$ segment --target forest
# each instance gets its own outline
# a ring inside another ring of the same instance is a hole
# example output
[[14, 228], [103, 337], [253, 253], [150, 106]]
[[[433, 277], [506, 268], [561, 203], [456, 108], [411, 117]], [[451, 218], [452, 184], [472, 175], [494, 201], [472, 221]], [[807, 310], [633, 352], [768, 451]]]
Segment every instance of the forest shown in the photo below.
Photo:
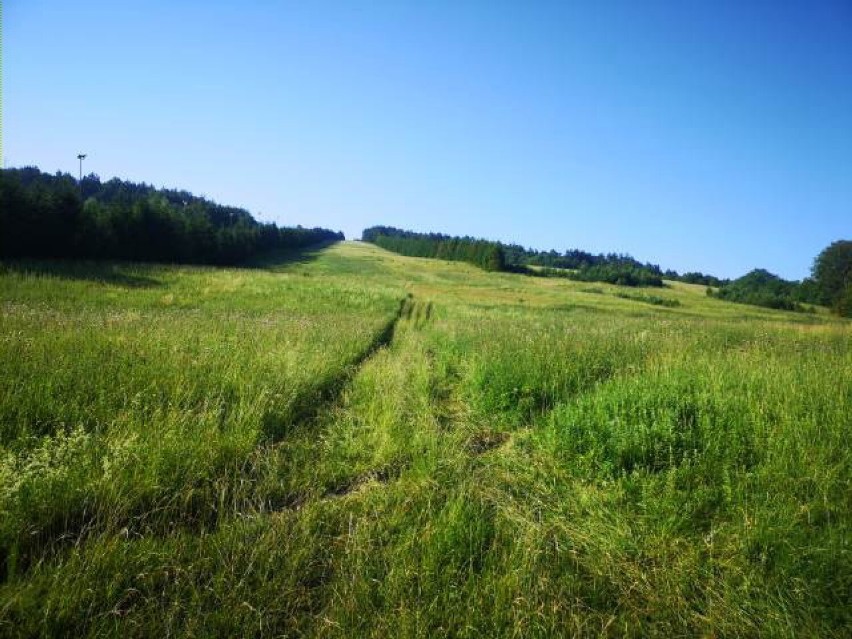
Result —
[[103, 183], [97, 175], [91, 174], [79, 181], [67, 174], [50, 174], [33, 167], [0, 170], [0, 258], [63, 258], [108, 259], [218, 265], [235, 265], [262, 253], [342, 240], [344, 234], [320, 228], [280, 227], [273, 223], [258, 223], [246, 209], [222, 205], [182, 190], [165, 189], [115, 178]]
[[615, 254], [595, 255], [579, 250], [568, 251], [562, 256], [554, 251], [546, 252], [525, 249], [518, 245], [465, 237], [455, 237], [438, 233], [420, 233], [387, 226], [375, 226], [364, 230], [362, 240], [403, 255], [468, 262], [489, 271], [507, 271], [542, 277], [563, 277], [574, 280], [604, 282], [628, 286], [663, 286], [662, 273], [658, 266], [639, 262], [628, 255]]
[[500, 243], [466, 237], [454, 237], [438, 233], [418, 233], [385, 226], [375, 226], [363, 230], [362, 240], [402, 255], [413, 257], [423, 257], [466, 262], [477, 266], [487, 271], [503, 271], [506, 265], [503, 249]]

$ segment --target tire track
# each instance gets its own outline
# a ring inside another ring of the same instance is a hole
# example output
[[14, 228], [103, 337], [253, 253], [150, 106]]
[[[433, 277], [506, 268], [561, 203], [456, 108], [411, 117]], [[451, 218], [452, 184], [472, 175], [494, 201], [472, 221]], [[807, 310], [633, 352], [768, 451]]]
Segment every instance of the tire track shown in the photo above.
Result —
[[397, 325], [403, 317], [410, 318], [414, 307], [413, 295], [409, 293], [406, 297], [400, 300], [398, 309], [391, 319], [385, 324], [363, 351], [346, 366], [341, 374], [333, 376], [321, 382], [310, 392], [305, 394], [284, 417], [271, 414], [264, 417], [262, 425], [262, 438], [265, 442], [274, 444], [281, 441], [289, 432], [318, 424], [321, 416], [339, 401], [345, 389], [352, 381], [358, 372], [379, 349], [389, 346], [393, 341]]

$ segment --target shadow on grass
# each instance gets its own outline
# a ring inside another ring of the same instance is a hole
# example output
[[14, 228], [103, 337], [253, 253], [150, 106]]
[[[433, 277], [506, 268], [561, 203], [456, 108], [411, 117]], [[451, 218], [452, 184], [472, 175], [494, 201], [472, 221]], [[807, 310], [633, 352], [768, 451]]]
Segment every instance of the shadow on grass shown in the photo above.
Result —
[[283, 270], [293, 266], [305, 265], [317, 259], [325, 249], [335, 244], [337, 242], [326, 242], [305, 247], [273, 250], [252, 258], [241, 265], [246, 268], [256, 268], [274, 271]]
[[8, 273], [77, 281], [87, 281], [129, 288], [150, 288], [162, 286], [163, 282], [145, 273], [150, 267], [131, 263], [104, 262], [85, 260], [79, 260], [17, 260], [0, 262], [0, 275]]
[[[0, 262], [0, 275], [7, 273], [60, 279], [65, 280], [87, 281], [129, 288], [149, 288], [163, 286], [163, 282], [150, 275], [161, 264], [157, 263], [61, 259], [17, 259]], [[328, 242], [305, 247], [272, 251], [256, 257], [238, 266], [244, 268], [255, 268], [275, 271], [298, 265], [304, 265], [318, 258], [320, 254], [335, 242]]]

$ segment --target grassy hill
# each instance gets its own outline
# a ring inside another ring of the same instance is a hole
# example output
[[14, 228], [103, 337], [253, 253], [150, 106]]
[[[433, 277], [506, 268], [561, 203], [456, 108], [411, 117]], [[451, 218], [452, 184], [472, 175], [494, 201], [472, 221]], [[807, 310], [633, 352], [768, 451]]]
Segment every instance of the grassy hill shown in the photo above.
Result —
[[675, 283], [642, 297], [616, 286], [487, 272], [463, 263], [403, 257], [364, 243], [348, 242], [245, 269], [53, 262], [5, 263], [0, 282], [0, 636], [306, 636], [310, 637], [847, 636], [852, 630], [852, 461], [848, 441], [852, 400], [852, 324], [823, 313], [805, 314], [743, 306], [708, 297], [703, 286]]

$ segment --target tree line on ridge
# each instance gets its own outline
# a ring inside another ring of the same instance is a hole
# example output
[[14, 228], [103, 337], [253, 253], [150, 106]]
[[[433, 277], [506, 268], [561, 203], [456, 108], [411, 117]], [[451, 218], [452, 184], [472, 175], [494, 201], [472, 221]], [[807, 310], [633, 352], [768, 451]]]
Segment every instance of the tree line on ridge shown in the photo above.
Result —
[[0, 258], [64, 258], [107, 259], [224, 265], [236, 265], [259, 254], [275, 250], [296, 248], [344, 239], [342, 233], [320, 228], [280, 227], [273, 223], [258, 223], [246, 209], [222, 205], [182, 190], [160, 189], [147, 184], [115, 179], [103, 182], [94, 173], [79, 181], [67, 174], [50, 174], [33, 167], [0, 170]]
[[809, 309], [804, 304], [819, 304], [827, 306], [840, 315], [852, 316], [852, 241], [839, 240], [830, 245], [815, 259], [811, 276], [800, 282], [786, 280], [763, 269], [756, 269], [738, 279], [730, 280], [698, 272], [679, 273], [673, 270], [663, 270], [656, 264], [640, 262], [629, 255], [613, 253], [596, 255], [576, 248], [560, 253], [554, 250], [540, 251], [517, 245], [466, 237], [455, 237], [439, 233], [422, 233], [404, 230], [389, 226], [374, 226], [363, 230], [362, 240], [403, 255], [468, 262], [489, 271], [508, 271], [543, 277], [563, 277], [574, 280], [603, 282], [617, 285], [663, 287], [665, 279], [707, 286], [708, 295], [724, 300], [778, 309], [804, 311]]

